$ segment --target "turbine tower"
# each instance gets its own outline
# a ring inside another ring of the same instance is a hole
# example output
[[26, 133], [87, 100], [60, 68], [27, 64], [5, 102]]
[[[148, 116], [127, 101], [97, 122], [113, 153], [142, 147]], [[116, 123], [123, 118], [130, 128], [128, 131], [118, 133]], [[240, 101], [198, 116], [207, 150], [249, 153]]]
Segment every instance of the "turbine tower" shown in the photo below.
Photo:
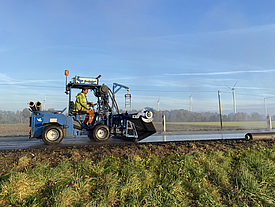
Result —
[[264, 104], [265, 114], [267, 118], [267, 112], [266, 101], [266, 97], [264, 95]]
[[157, 109], [159, 111], [160, 97], [157, 102], [158, 106]]
[[192, 112], [193, 100], [192, 98], [193, 92], [189, 98], [190, 103], [189, 110], [191, 112]]
[[45, 97], [43, 107], [44, 112], [45, 111], [46, 103], [46, 95]]
[[237, 81], [233, 87], [231, 88], [228, 86], [226, 86], [232, 90], [233, 100], [234, 113], [236, 113], [236, 106], [235, 93], [235, 87], [238, 81]]

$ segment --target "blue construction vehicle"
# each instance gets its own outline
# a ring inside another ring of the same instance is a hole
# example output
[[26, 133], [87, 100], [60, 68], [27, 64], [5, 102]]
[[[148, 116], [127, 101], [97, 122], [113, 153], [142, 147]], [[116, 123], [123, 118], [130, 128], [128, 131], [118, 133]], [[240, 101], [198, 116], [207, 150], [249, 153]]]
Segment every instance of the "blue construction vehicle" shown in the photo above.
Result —
[[[110, 136], [137, 141], [141, 140], [155, 133], [156, 131], [152, 121], [154, 118], [154, 114], [152, 109], [147, 107], [136, 113], [130, 114], [126, 113], [119, 113], [119, 109], [116, 101], [115, 100], [115, 93], [122, 87], [127, 89], [129, 88], [114, 82], [113, 91], [107, 86], [103, 84], [99, 86], [99, 81], [100, 75], [96, 78], [86, 78], [75, 76], [68, 84], [67, 82], [68, 70], [65, 71], [66, 79], [66, 90], [65, 92], [69, 98], [68, 112], [65, 116], [66, 107], [62, 110], [48, 111], [42, 110], [41, 104], [39, 101], [35, 103], [31, 101], [28, 103], [29, 109], [32, 113], [30, 120], [30, 139], [35, 138], [42, 139], [47, 144], [57, 144], [61, 142], [63, 138], [71, 138], [76, 137], [79, 135], [86, 135], [92, 140], [99, 141], [107, 141]], [[88, 115], [85, 111], [76, 111], [74, 101], [72, 101], [72, 89], [81, 89], [85, 87], [92, 91], [98, 102], [92, 105], [94, 112], [92, 122], [88, 124], [84, 122]], [[114, 89], [120, 87], [116, 90]]]

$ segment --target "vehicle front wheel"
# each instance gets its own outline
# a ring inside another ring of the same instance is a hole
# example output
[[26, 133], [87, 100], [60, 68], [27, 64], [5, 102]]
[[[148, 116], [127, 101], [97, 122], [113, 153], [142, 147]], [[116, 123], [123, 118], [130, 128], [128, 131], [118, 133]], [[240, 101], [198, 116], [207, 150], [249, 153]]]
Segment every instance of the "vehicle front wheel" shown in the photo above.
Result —
[[63, 130], [62, 130], [60, 126], [54, 125], [50, 125], [46, 127], [45, 127], [42, 133], [42, 139], [44, 142], [44, 143], [49, 145], [53, 144], [57, 144], [61, 142], [64, 136]]
[[108, 140], [110, 136], [110, 132], [108, 126], [102, 124], [95, 126], [95, 128], [93, 130], [93, 136], [94, 140], [99, 142], [102, 141], [106, 141]]

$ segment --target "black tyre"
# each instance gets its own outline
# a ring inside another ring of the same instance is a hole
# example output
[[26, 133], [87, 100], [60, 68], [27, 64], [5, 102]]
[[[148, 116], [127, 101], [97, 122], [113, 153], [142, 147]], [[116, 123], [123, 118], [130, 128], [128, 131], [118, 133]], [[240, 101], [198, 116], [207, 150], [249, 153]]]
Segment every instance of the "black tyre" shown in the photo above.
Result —
[[50, 125], [46, 127], [45, 127], [42, 133], [42, 139], [44, 142], [44, 143], [49, 145], [53, 144], [57, 144], [61, 142], [64, 136], [63, 130], [62, 130], [60, 126], [54, 125]]
[[100, 124], [101, 125], [96, 125], [93, 130], [93, 138], [94, 140], [99, 142], [102, 141], [106, 141], [108, 140], [110, 136], [110, 132], [108, 127], [106, 125]]

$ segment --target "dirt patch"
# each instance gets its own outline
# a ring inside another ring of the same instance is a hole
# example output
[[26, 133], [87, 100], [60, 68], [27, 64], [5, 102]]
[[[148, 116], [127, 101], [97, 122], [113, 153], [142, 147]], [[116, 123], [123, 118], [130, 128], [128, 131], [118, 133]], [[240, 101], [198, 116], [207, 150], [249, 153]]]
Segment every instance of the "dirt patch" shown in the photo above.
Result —
[[76, 162], [88, 160], [96, 161], [104, 156], [122, 157], [127, 158], [133, 155], [145, 156], [151, 154], [164, 156], [172, 153], [187, 154], [192, 154], [198, 152], [208, 152], [216, 150], [225, 151], [232, 149], [243, 150], [251, 149], [260, 145], [264, 147], [271, 148], [275, 146], [275, 140], [248, 141], [244, 140], [220, 140], [216, 141], [207, 141], [169, 142], [165, 143], [161, 142], [151, 143], [128, 143], [116, 144], [88, 145], [68, 147], [59, 147], [59, 146], [36, 149], [21, 149], [0, 151], [0, 172], [1, 174], [6, 171], [11, 169], [18, 170], [27, 167], [32, 167], [38, 163], [49, 163], [49, 167], [53, 167], [62, 161]]

